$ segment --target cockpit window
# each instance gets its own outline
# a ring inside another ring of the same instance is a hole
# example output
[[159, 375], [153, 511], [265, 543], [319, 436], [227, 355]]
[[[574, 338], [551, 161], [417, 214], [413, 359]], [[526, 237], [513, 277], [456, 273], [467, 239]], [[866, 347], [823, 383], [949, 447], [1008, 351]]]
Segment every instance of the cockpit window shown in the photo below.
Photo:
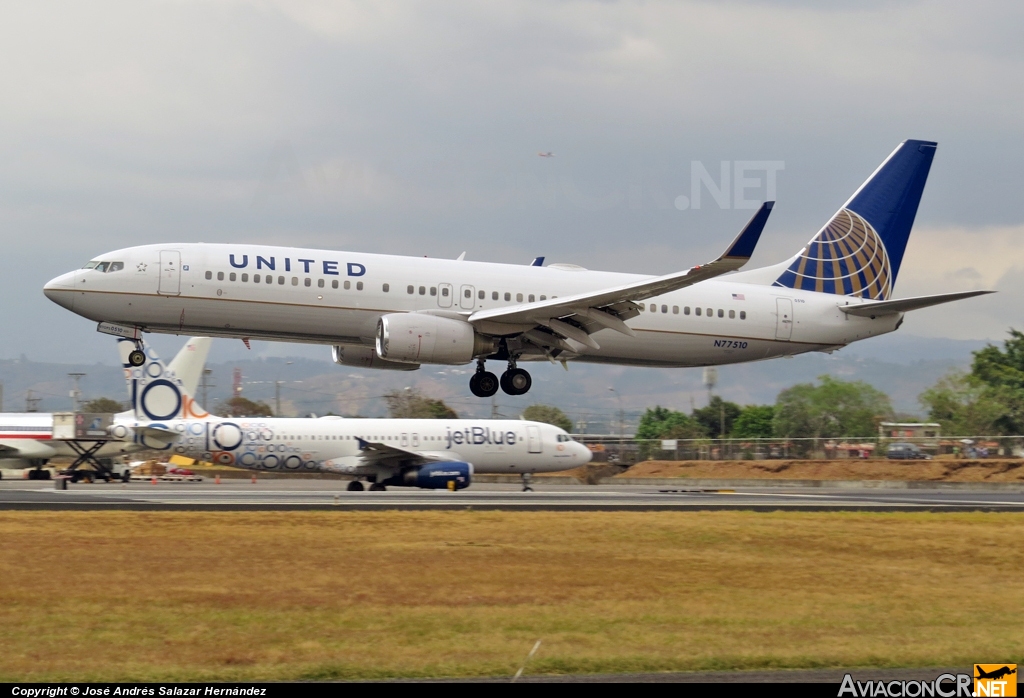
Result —
[[569, 442], [573, 441], [572, 437], [567, 434], [561, 434], [557, 435], [557, 441], [560, 442]]
[[95, 270], [101, 272], [106, 272], [109, 266], [110, 262], [100, 262], [96, 264]]
[[98, 261], [93, 260], [84, 265], [83, 269], [92, 269], [96, 268], [99, 263]]
[[124, 267], [124, 263], [119, 261], [114, 261], [116, 262], [111, 262], [109, 267], [107, 270], [108, 273], [122, 270]]

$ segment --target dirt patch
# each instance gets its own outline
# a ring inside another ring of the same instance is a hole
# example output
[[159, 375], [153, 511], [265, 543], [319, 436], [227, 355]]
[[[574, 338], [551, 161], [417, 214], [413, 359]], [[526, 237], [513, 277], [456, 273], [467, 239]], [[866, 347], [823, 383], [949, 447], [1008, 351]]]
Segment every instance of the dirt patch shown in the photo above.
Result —
[[1024, 460], [1000, 459], [972, 460], [895, 461], [880, 459], [850, 460], [689, 461], [645, 461], [634, 465], [617, 477], [636, 477], [724, 479], [873, 480], [977, 482], [1024, 482]]

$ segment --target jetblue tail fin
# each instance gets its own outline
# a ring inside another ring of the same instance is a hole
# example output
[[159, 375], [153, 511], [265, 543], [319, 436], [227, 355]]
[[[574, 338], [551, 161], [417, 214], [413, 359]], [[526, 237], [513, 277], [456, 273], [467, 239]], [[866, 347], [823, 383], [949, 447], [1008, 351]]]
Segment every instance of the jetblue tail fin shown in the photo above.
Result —
[[[145, 347], [146, 361], [142, 366], [134, 367], [128, 361], [128, 355], [135, 347], [134, 341], [119, 338], [118, 347], [125, 374], [132, 412], [136, 420], [149, 422], [181, 419], [204, 418], [209, 416], [193, 399], [185, 383], [175, 371], [165, 366], [151, 345]], [[186, 359], [180, 352], [175, 361], [187, 379], [191, 381], [201, 373], [201, 365], [196, 372], [193, 359]], [[189, 344], [204, 363], [209, 340], [199, 339], [199, 345]]]
[[890, 297], [900, 266], [937, 145], [930, 141], [908, 140], [900, 144], [797, 256], [790, 261], [773, 285], [805, 290], [883, 300]]

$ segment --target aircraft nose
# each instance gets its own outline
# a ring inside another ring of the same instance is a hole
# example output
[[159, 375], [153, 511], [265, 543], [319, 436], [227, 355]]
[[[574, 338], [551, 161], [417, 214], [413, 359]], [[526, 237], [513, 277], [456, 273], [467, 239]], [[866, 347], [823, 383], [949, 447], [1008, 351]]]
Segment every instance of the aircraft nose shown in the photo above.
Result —
[[72, 309], [74, 296], [73, 294], [76, 272], [70, 272], [59, 276], [51, 280], [45, 284], [43, 289], [44, 295], [52, 301], [68, 309]]
[[593, 457], [592, 451], [583, 444], [576, 442], [575, 444], [580, 454], [582, 459], [582, 463], [587, 463], [591, 461]]

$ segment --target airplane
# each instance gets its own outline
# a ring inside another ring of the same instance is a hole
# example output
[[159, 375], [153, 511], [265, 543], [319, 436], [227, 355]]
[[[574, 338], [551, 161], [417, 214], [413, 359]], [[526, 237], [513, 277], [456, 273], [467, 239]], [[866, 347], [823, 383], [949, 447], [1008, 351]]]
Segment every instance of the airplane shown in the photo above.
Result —
[[[898, 330], [906, 312], [992, 292], [983, 290], [894, 299], [893, 289], [937, 145], [931, 141], [906, 140], [896, 148], [804, 248], [781, 264], [738, 272], [749, 261], [774, 203], [766, 201], [721, 256], [706, 264], [658, 277], [588, 270], [572, 264], [516, 265], [257, 245], [182, 243], [130, 247], [98, 256], [81, 269], [61, 275], [44, 286], [46, 297], [75, 313], [98, 322], [98, 331], [134, 340], [137, 349], [127, 358], [132, 366], [144, 362], [143, 332], [332, 344], [333, 361], [344, 366], [409, 371], [426, 364], [462, 365], [477, 362], [469, 390], [478, 397], [529, 392], [533, 378], [518, 362], [548, 361], [568, 367], [569, 361], [639, 366], [687, 367], [749, 362], [816, 351], [831, 352], [853, 342]], [[500, 379], [485, 368], [488, 360], [508, 363]]]
[[[26, 413], [0, 413], [0, 479], [4, 469], [28, 469], [29, 480], [50, 479], [50, 471], [43, 468], [51, 459], [58, 457], [75, 457], [79, 454], [66, 442], [52, 438], [54, 423], [53, 413], [30, 412]], [[196, 337], [187, 342], [171, 362], [167, 371], [181, 381], [182, 388], [188, 393], [194, 393], [207, 358], [211, 339], [203, 337]], [[93, 455], [99, 459], [110, 458], [141, 449], [140, 445], [122, 441], [110, 441], [99, 448]], [[114, 415], [114, 425], [135, 422], [134, 411], [130, 410]]]
[[141, 447], [217, 464], [256, 470], [287, 472], [322, 471], [354, 476], [347, 490], [362, 491], [367, 480], [371, 491], [383, 491], [390, 485], [437, 489], [462, 489], [470, 485], [474, 473], [519, 474], [525, 491], [529, 491], [532, 474], [572, 469], [591, 461], [592, 452], [557, 426], [525, 420], [452, 419], [345, 419], [340, 417], [302, 418], [221, 418], [205, 413], [149, 346], [145, 348], [146, 360], [142, 366], [133, 366], [128, 359], [136, 344], [122, 338], [118, 341], [135, 423], [117, 423], [111, 429], [112, 437], [129, 440]]

